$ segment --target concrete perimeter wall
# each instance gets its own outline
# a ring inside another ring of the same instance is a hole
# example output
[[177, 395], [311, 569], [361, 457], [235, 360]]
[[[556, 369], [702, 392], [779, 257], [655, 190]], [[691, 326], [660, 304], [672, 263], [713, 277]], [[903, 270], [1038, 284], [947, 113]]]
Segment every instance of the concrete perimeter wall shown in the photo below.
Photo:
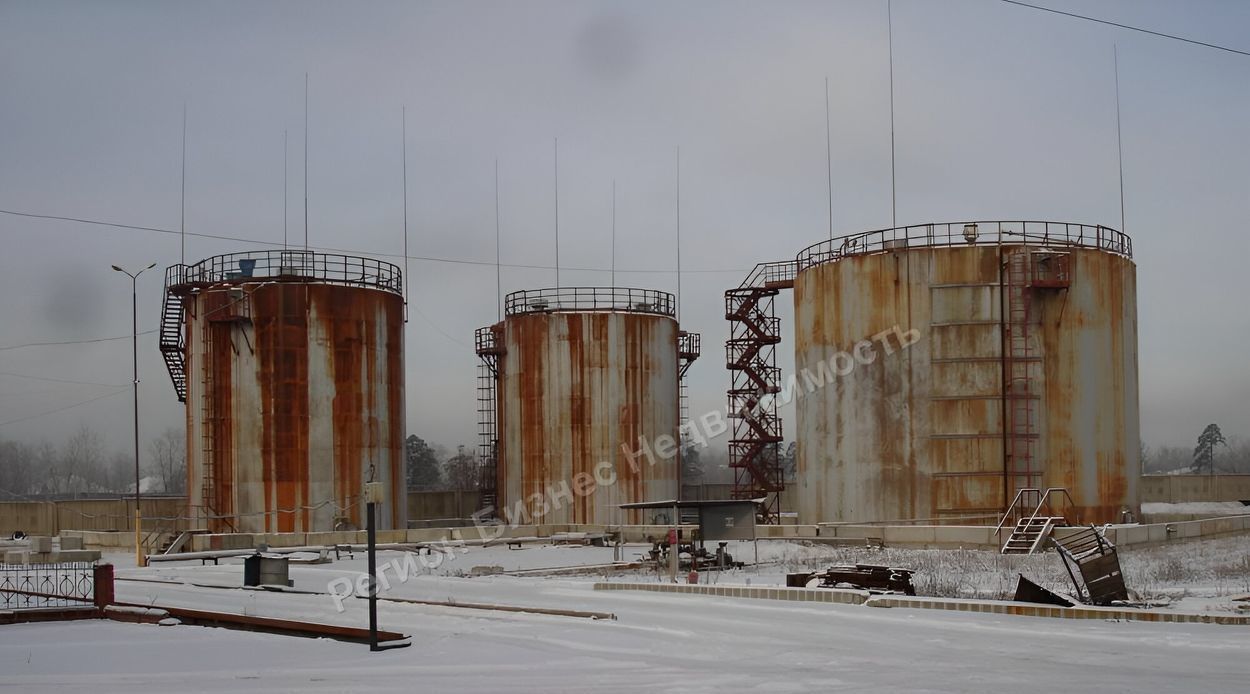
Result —
[[[56, 535], [65, 530], [120, 531], [133, 531], [133, 499], [92, 499], [86, 500], [0, 502], [0, 537], [8, 537], [15, 531], [22, 531], [29, 535]], [[182, 497], [150, 497], [141, 499], [144, 530], [151, 530], [160, 526], [179, 530], [186, 529], [188, 522], [172, 520], [186, 515], [186, 499]]]
[[1250, 474], [1221, 474], [1217, 475], [1144, 475], [1140, 480], [1141, 502], [1170, 503], [1201, 502], [1220, 502], [1250, 500]]
[[[0, 501], [0, 536], [7, 536], [17, 529], [32, 535], [55, 535], [64, 530], [109, 531], [132, 531], [133, 503], [123, 499], [98, 499], [59, 501]], [[1236, 501], [1250, 498], [1250, 475], [1145, 475], [1141, 479], [1142, 502], [1180, 503], [1203, 501]], [[419, 491], [408, 493], [408, 518], [416, 525], [437, 525], [432, 522], [467, 518], [478, 509], [479, 495], [477, 491]], [[879, 539], [888, 543], [905, 537], [910, 542], [936, 536], [926, 529], [938, 526], [889, 526], [889, 537], [883, 537], [885, 527], [859, 526], [821, 526], [820, 537], [856, 540]], [[150, 497], [142, 499], [145, 531], [161, 527], [172, 530], [188, 529], [187, 521], [159, 520], [186, 516], [185, 497]], [[982, 538], [988, 529], [963, 526], [946, 526], [941, 544], [989, 544]], [[732, 484], [683, 486], [684, 497], [694, 499], [729, 499]], [[786, 530], [775, 527], [760, 528], [760, 537], [817, 537], [816, 526], [786, 526]], [[787, 489], [782, 498], [783, 510], [793, 511]], [[641, 541], [648, 533], [644, 532], [632, 541]], [[652, 535], [661, 535], [664, 531], [658, 528]], [[560, 526], [564, 531], [574, 526]]]
[[[787, 539], [846, 546], [870, 545], [907, 548], [928, 548], [997, 550], [1006, 539], [1007, 531], [996, 539], [992, 527], [972, 526], [789, 525], [759, 527], [759, 539]], [[410, 543], [444, 541], [462, 541], [473, 544], [486, 540], [502, 542], [507, 538], [539, 539], [562, 533], [597, 533], [606, 531], [605, 526], [563, 524], [508, 527], [437, 527], [377, 532], [378, 543]], [[1250, 533], [1250, 515], [1244, 515], [1174, 523], [1112, 526], [1106, 530], [1108, 539], [1122, 549], [1232, 534]], [[364, 531], [264, 534], [205, 534], [193, 536], [189, 551], [250, 549], [263, 544], [274, 548], [366, 543]], [[128, 550], [134, 541], [132, 534], [124, 532], [62, 531], [62, 536], [81, 537], [88, 548]], [[669, 526], [624, 526], [618, 528], [626, 542], [637, 543], [665, 536]], [[1082, 528], [1057, 528], [1054, 536], [1061, 541]], [[681, 526], [687, 538], [696, 529], [692, 526]]]

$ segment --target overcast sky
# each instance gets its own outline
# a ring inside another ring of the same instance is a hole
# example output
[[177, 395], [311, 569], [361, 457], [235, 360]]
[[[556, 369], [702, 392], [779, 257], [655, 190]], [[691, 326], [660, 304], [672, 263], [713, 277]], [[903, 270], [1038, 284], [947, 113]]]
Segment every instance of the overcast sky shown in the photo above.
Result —
[[[401, 108], [407, 107], [410, 253], [483, 265], [412, 260], [406, 363], [408, 431], [447, 445], [475, 443], [473, 330], [496, 319], [494, 165], [499, 165], [503, 292], [554, 285], [553, 184], [553, 138], [559, 137], [560, 262], [563, 284], [609, 285], [612, 181], [617, 187], [617, 285], [676, 290], [676, 149], [681, 147], [682, 324], [704, 335], [704, 356], [689, 372], [692, 413], [725, 406], [723, 290], [736, 285], [756, 262], [788, 258], [827, 235], [824, 79], [831, 101], [833, 226], [838, 235], [891, 225], [887, 17], [885, 0], [825, 2], [545, 2], [541, 3], [17, 2], [0, 1], [0, 209], [178, 229], [182, 114], [187, 106], [186, 230], [260, 241], [261, 245], [188, 237], [187, 260], [281, 244], [283, 237], [283, 136], [289, 134], [289, 234], [303, 242], [304, 75], [309, 74], [308, 234], [311, 245], [382, 255], [402, 253]], [[1136, 242], [1142, 434], [1148, 444], [1190, 445], [1208, 422], [1219, 422], [1227, 435], [1250, 436], [1247, 263], [1250, 252], [1250, 58], [989, 0], [896, 0], [893, 5], [898, 224], [985, 219], [1046, 219], [1120, 226], [1112, 50], [1119, 50], [1126, 229]], [[129, 280], [108, 267], [159, 265], [139, 279], [139, 330], [158, 326], [163, 268], [180, 260], [178, 235], [0, 215], [0, 438], [61, 440], [83, 423], [102, 431], [113, 448], [129, 445], [130, 340], [9, 349], [23, 343], [122, 337], [130, 330]], [[1250, 3], [1036, 0], [1040, 4], [1250, 51]], [[142, 438], [184, 420], [151, 333], [140, 337]], [[786, 308], [782, 368], [792, 367], [791, 311]]]

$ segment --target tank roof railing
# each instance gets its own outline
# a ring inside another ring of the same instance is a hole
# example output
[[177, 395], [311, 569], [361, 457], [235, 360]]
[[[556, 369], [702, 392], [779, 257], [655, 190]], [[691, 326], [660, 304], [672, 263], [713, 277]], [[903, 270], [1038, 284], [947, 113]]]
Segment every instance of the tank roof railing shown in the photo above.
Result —
[[746, 279], [739, 285], [739, 289], [763, 287], [769, 284], [792, 282], [797, 274], [797, 265], [795, 260], [762, 262], [756, 265]]
[[675, 303], [673, 294], [657, 290], [611, 287], [559, 287], [510, 292], [505, 298], [505, 315], [512, 315], [561, 311], [590, 311], [643, 313], [675, 317]]
[[1021, 245], [1056, 248], [1085, 248], [1098, 250], [1132, 258], [1132, 239], [1122, 232], [1105, 226], [1062, 222], [1036, 221], [969, 221], [963, 222], [931, 223], [876, 230], [837, 237], [811, 245], [799, 252], [796, 259], [798, 271], [847, 257], [895, 251], [907, 248], [952, 247], [996, 245]]
[[378, 289], [403, 296], [402, 273], [398, 266], [371, 258], [309, 251], [273, 249], [217, 255], [191, 265], [175, 264], [166, 269], [166, 287], [168, 291], [179, 292], [220, 284], [246, 283], [261, 280], [292, 283], [309, 282]]

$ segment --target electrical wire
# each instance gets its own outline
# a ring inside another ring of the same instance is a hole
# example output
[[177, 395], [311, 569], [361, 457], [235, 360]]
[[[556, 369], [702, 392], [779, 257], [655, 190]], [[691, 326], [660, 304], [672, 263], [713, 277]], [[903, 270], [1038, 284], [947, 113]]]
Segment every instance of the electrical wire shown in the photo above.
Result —
[[[113, 337], [74, 340], [34, 342], [0, 347], [0, 352], [31, 347], [44, 346], [73, 345], [80, 344], [97, 343], [130, 339], [135, 337], [131, 334]], [[140, 332], [137, 334], [141, 336], [157, 333], [157, 329], [153, 329]]]
[[[182, 234], [176, 230], [125, 224], [75, 217], [31, 213], [4, 209], [0, 209], [0, 214], [29, 218], [54, 220], [125, 229], [168, 234]], [[497, 262], [430, 256], [410, 255], [408, 259], [428, 262], [495, 267]], [[367, 251], [310, 245], [309, 249], [325, 252], [395, 258], [405, 258], [403, 254]], [[266, 246], [275, 246], [270, 242], [244, 238], [198, 232], [186, 232], [187, 236]], [[683, 273], [742, 274], [748, 271], [741, 269], [682, 269]], [[505, 267], [525, 269], [550, 270], [555, 266], [531, 264], [503, 263]], [[659, 270], [617, 269], [617, 272], [645, 274], [668, 274], [675, 270]], [[565, 267], [564, 270], [608, 272], [608, 268], [582, 267]]]
[[1065, 16], [1147, 34], [1155, 36], [1183, 42], [1245, 56], [1250, 56], [1250, 52], [1161, 32], [1073, 13], [1022, 2], [1018, 0], [999, 0], [1004, 3]]
[[8, 421], [0, 422], [0, 426], [6, 426], [57, 413], [73, 408], [120, 394], [127, 391], [130, 386], [125, 386], [111, 392], [74, 403], [70, 405]]
[[50, 377], [35, 376], [17, 373], [0, 371], [0, 376], [7, 376], [32, 380], [79, 385], [107, 387], [116, 388], [129, 387], [130, 384], [105, 383], [65, 379], [61, 379]]

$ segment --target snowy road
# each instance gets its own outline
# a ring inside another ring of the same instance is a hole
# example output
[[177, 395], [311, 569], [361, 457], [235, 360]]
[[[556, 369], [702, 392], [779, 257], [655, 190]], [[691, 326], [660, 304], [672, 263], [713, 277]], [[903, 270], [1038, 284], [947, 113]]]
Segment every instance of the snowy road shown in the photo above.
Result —
[[[589, 581], [502, 577], [468, 578], [422, 576], [392, 588], [395, 596], [607, 611], [618, 615], [617, 622], [382, 602], [380, 626], [413, 635], [411, 648], [374, 654], [357, 645], [184, 626], [164, 627], [98, 622], [22, 625], [0, 628], [0, 687], [16, 691], [124, 692], [139, 691], [201, 692], [496, 691], [521, 692], [579, 691], [768, 692], [848, 691], [871, 687], [881, 691], [1029, 691], [1243, 692], [1250, 674], [1250, 630], [1230, 626], [1081, 621], [624, 592], [594, 592]], [[340, 614], [329, 597], [122, 581], [117, 584], [118, 599], [364, 626], [365, 602], [351, 599]], [[291, 567], [298, 587], [324, 589], [324, 583], [351, 567], [337, 564]], [[237, 566], [162, 570], [189, 579], [237, 585]]]

